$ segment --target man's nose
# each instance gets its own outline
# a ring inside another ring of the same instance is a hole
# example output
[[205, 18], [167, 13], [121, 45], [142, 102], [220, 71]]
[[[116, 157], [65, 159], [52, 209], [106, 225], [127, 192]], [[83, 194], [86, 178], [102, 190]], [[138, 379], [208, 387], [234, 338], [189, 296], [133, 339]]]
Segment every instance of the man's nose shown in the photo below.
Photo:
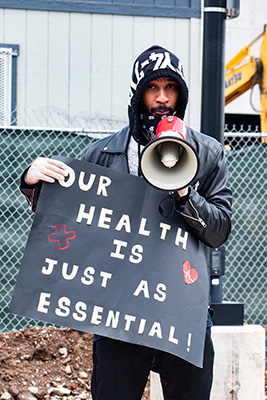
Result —
[[157, 101], [161, 103], [166, 103], [168, 101], [168, 97], [165, 90], [164, 89], [160, 89], [160, 90], [157, 97]]

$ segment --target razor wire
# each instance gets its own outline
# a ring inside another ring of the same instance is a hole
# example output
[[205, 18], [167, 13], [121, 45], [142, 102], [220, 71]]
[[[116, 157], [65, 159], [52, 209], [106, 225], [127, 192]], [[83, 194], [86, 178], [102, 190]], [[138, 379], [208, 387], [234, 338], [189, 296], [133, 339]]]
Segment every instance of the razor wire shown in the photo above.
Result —
[[[267, 324], [267, 303], [266, 288], [267, 284], [266, 263], [266, 222], [267, 218], [266, 201], [266, 144], [258, 131], [251, 132], [250, 128], [229, 131], [226, 126], [225, 137], [225, 151], [230, 177], [229, 184], [233, 192], [233, 208], [232, 231], [229, 239], [225, 245], [226, 249], [226, 271], [223, 277], [223, 300], [244, 303], [244, 322], [256, 324]], [[54, 155], [61, 155], [78, 159], [84, 148], [96, 140], [115, 131], [119, 123], [113, 124], [109, 121], [104, 125], [99, 121], [94, 121], [94, 126], [100, 125], [99, 129], [34, 128], [14, 126], [0, 127], [1, 190], [1, 250], [0, 279], [1, 283], [0, 300], [0, 332], [22, 329], [34, 325], [50, 325], [35, 320], [11, 314], [8, 311], [18, 272], [33, 219], [33, 213], [29, 211], [24, 197], [19, 191], [20, 176], [37, 156], [50, 157]]]

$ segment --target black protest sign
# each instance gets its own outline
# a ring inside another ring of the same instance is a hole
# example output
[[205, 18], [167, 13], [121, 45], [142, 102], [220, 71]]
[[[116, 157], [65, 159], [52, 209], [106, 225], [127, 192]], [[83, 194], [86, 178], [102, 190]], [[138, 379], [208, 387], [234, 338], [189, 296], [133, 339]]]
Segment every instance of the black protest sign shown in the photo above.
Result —
[[208, 299], [208, 278], [203, 246], [192, 234], [183, 218], [176, 211], [168, 219], [159, 212], [159, 206], [169, 193], [151, 187], [141, 178], [89, 163], [62, 157], [56, 157], [69, 165], [69, 174], [64, 183], [43, 184], [36, 213], [25, 251], [10, 307], [10, 312], [32, 318], [129, 342], [160, 349], [178, 356], [198, 366], [202, 366]]

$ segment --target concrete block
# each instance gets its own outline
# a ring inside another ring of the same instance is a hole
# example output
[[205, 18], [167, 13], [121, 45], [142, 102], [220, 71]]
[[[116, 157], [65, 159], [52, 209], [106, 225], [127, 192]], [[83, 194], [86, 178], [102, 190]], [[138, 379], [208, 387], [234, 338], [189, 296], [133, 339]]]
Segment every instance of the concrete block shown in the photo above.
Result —
[[[245, 325], [243, 326], [216, 326], [212, 327], [212, 337], [215, 351], [214, 370], [214, 376], [212, 390], [210, 400], [265, 400], [264, 390], [265, 383], [265, 331], [263, 327], [258, 325]], [[159, 375], [151, 372], [150, 393], [150, 400], [163, 400], [163, 396], [160, 382]]]
[[159, 374], [151, 371], [150, 376], [150, 400], [163, 400], [163, 394], [161, 385], [160, 378]]
[[265, 331], [263, 327], [258, 325], [245, 325], [243, 326], [216, 326], [212, 327], [212, 337], [215, 349], [214, 376], [211, 396], [211, 400], [265, 400], [264, 390], [265, 370]]

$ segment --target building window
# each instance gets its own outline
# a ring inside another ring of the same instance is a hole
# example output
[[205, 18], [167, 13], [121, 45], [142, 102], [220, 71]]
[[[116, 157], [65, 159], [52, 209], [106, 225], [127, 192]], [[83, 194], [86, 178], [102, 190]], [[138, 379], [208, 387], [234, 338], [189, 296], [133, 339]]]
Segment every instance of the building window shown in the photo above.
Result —
[[17, 90], [17, 57], [19, 53], [19, 46], [17, 45], [0, 44], [0, 125], [4, 126], [12, 125], [16, 124]]

